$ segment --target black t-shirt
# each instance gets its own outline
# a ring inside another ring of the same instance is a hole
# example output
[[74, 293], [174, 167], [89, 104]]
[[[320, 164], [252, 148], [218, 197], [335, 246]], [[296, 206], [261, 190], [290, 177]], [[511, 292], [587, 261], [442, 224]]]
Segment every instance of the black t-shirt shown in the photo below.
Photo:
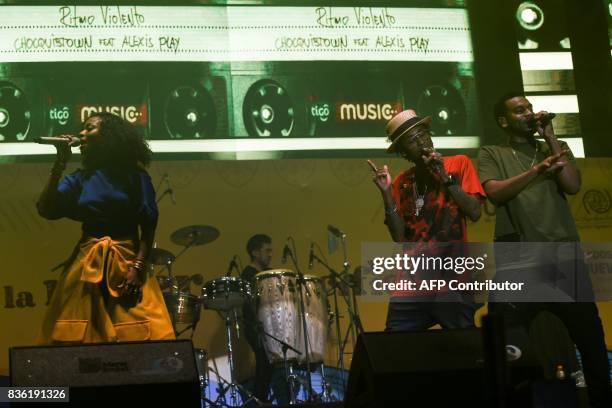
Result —
[[243, 270], [240, 277], [250, 283], [252, 292], [255, 288], [255, 275], [260, 272], [257, 269], [250, 265], [247, 265]]
[[251, 285], [251, 301], [245, 301], [242, 308], [242, 313], [246, 330], [247, 340], [254, 349], [257, 343], [256, 325], [257, 323], [256, 302], [256, 293], [257, 289], [255, 283], [255, 275], [260, 272], [259, 270], [248, 264], [243, 270], [240, 277]]

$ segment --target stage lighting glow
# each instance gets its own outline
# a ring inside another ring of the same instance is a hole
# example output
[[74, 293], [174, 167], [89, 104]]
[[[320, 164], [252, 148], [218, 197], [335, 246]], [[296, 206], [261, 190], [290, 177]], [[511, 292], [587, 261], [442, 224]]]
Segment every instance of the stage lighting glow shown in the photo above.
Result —
[[[388, 143], [384, 137], [358, 137], [332, 138], [303, 138], [281, 139], [251, 139], [247, 138], [227, 139], [171, 140], [150, 140], [149, 143], [152, 150], [157, 153], [168, 153], [199, 152], [210, 153], [229, 152], [247, 152], [258, 153], [307, 150], [311, 151], [324, 150], [379, 150], [383, 151], [388, 147]], [[0, 143], [0, 156], [25, 155], [48, 155], [55, 154], [54, 146], [23, 142], [21, 143]], [[459, 150], [464, 149], [477, 149], [480, 145], [480, 138], [476, 136], [459, 136], [455, 137], [432, 137], [433, 142], [437, 149]], [[80, 154], [76, 150], [74, 154]]]
[[578, 113], [579, 109], [577, 95], [573, 95], [529, 95], [528, 98], [537, 111], [542, 110], [558, 113]]
[[7, 110], [3, 108], [0, 108], [0, 127], [4, 127], [8, 125], [10, 118], [9, 114]]
[[519, 23], [524, 29], [532, 31], [539, 29], [543, 25], [544, 21], [544, 14], [542, 9], [536, 4], [532, 2], [527, 1], [520, 4], [517, 10], [516, 15], [517, 19]]
[[524, 22], [528, 24], [532, 24], [537, 20], [538, 16], [536, 12], [533, 9], [529, 8], [530, 9], [526, 9], [521, 12], [521, 18]]
[[187, 122], [191, 124], [195, 124], [198, 120], [198, 116], [196, 112], [192, 111], [190, 111], [186, 116]]
[[438, 113], [438, 117], [443, 121], [447, 121], [449, 117], [449, 113], [448, 110], [444, 109], [441, 109]]
[[532, 70], [573, 70], [573, 64], [572, 57], [570, 52], [523, 52], [519, 54], [521, 68], [523, 71]]
[[268, 105], [264, 105], [261, 109], [261, 117], [263, 122], [267, 124], [271, 123], [274, 119], [274, 113], [273, 109], [269, 106]]

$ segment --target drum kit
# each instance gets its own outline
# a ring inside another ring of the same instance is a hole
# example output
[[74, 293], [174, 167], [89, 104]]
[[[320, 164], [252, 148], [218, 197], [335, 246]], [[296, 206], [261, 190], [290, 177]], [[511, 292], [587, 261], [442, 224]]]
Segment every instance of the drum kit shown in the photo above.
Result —
[[[170, 240], [183, 248], [176, 256], [166, 249], [153, 248], [149, 258], [150, 264], [161, 267], [156, 275], [177, 336], [190, 329], [192, 338], [199, 320], [202, 307], [218, 312], [225, 322], [226, 332], [227, 359], [229, 367], [229, 378], [223, 379], [219, 386], [217, 397], [214, 401], [205, 398], [206, 376], [200, 376], [204, 406], [229, 407], [243, 406], [252, 401], [258, 405], [262, 405], [259, 400], [235, 381], [234, 340], [232, 327], [238, 330], [241, 323], [256, 329], [271, 364], [284, 367], [290, 403], [296, 403], [297, 388], [303, 383], [308, 400], [332, 401], [323, 371], [331, 316], [338, 316], [338, 308], [336, 300], [335, 313], [331, 313], [328, 301], [328, 292], [323, 278], [301, 274], [291, 252], [295, 269], [274, 269], [256, 273], [253, 283], [231, 275], [232, 266], [227, 275], [204, 283], [199, 296], [180, 289], [172, 269], [174, 262], [191, 247], [211, 243], [220, 236], [219, 230], [212, 226], [192, 225], [173, 231]], [[313, 395], [310, 377], [311, 365], [321, 365], [323, 385], [321, 394]], [[245, 305], [253, 305], [257, 322], [250, 322], [239, 317]], [[294, 375], [294, 366], [305, 366], [307, 375], [306, 382]], [[315, 254], [314, 259], [320, 260]]]

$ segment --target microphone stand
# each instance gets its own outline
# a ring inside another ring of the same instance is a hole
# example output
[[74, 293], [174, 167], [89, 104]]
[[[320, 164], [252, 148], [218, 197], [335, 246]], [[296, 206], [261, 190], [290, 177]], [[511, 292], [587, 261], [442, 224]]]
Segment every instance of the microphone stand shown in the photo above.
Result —
[[337, 292], [339, 290], [346, 304], [349, 315], [351, 319], [349, 330], [358, 330], [360, 334], [364, 332], [359, 315], [354, 311], [350, 300], [341, 286], [342, 285], [351, 289], [353, 288], [352, 283], [348, 282], [339, 274], [324, 261], [315, 254], [313, 254], [313, 259], [323, 266], [329, 273], [329, 277], [332, 284], [334, 303], [334, 316], [336, 328], [336, 333], [338, 344], [338, 362], [336, 366], [341, 369], [344, 377], [344, 365], [343, 358], [346, 341], [341, 341], [340, 317], [339, 312]]
[[[196, 238], [197, 234], [192, 237], [192, 238], [188, 245], [184, 246], [182, 250], [175, 256], [173, 261], [172, 262], [168, 262], [167, 264], [163, 266], [163, 268], [158, 271], [156, 275], [160, 275], [166, 269], [170, 270], [169, 271], [170, 276], [171, 274], [170, 265], [175, 262], [182, 255], [189, 249], [193, 246], [196, 241], [195, 237]], [[169, 277], [173, 278], [172, 276]]]
[[302, 326], [304, 342], [304, 352], [306, 364], [307, 376], [307, 401], [312, 402], [312, 382], [310, 368], [310, 356], [308, 335], [306, 318], [305, 315], [305, 309], [304, 298], [302, 288], [304, 288], [308, 293], [308, 288], [306, 287], [303, 273], [300, 270], [295, 255], [295, 241], [290, 237], [287, 239], [290, 240], [293, 247], [291, 251], [288, 251], [297, 273], [297, 289], [299, 294], [300, 314], [302, 322]]
[[167, 186], [166, 190], [156, 199], [156, 204], [160, 204], [158, 203], [168, 194], [170, 194], [172, 203], [176, 205], [176, 202], [174, 198], [174, 192], [170, 185], [168, 173], [165, 173], [154, 191], [158, 191], [161, 186], [164, 182], [165, 181], [167, 185]]
[[168, 194], [172, 194], [173, 192], [171, 188], [168, 188], [157, 198], [156, 203], [157, 204]]
[[259, 321], [251, 322], [242, 317], [239, 320], [252, 328], [254, 327], [261, 346], [265, 349], [265, 344], [261, 337], [262, 334], [270, 338], [278, 343], [282, 346], [284, 372], [285, 370], [286, 381], [289, 385], [289, 391], [288, 399], [292, 404], [296, 404], [295, 397], [294, 384], [295, 378], [289, 366], [288, 368], [287, 351], [290, 350], [298, 355], [302, 355], [302, 352], [293, 347], [289, 344], [269, 333], [263, 329], [261, 324]]
[[[347, 300], [344, 294], [344, 291], [342, 291], [344, 297], [347, 304], [352, 323], [353, 323], [350, 327], [353, 347], [356, 343], [357, 334], [355, 330], [359, 330], [359, 333], [363, 333], [363, 328], [361, 324], [357, 310], [357, 306], [356, 297], [352, 285], [342, 279], [341, 280], [347, 287], [351, 288], [352, 296], [352, 304]], [[350, 268], [350, 264], [348, 260], [346, 248], [346, 236], [344, 233], [341, 237], [342, 246], [343, 250], [343, 270], [341, 275], [347, 274]], [[332, 269], [328, 268], [328, 270], [333, 271]]]

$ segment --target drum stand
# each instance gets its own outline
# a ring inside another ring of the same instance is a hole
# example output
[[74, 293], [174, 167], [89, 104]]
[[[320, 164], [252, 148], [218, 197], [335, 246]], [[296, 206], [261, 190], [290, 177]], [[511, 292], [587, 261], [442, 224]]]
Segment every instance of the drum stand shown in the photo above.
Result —
[[267, 336], [281, 345], [283, 356], [283, 364], [285, 373], [286, 381], [288, 385], [289, 398], [290, 404], [293, 405], [297, 403], [296, 398], [296, 391], [297, 375], [293, 371], [293, 365], [288, 364], [287, 353], [289, 349], [298, 355], [302, 355], [301, 352], [282, 340], [267, 332], [263, 329], [258, 321], [254, 322], [250, 322], [242, 318], [241, 321], [252, 327], [255, 326], [257, 335], [260, 339], [262, 347], [264, 343], [261, 339], [261, 335]]
[[[222, 382], [219, 386], [219, 394], [216, 401], [213, 402], [213, 406], [218, 407], [245, 407], [250, 401], [254, 401], [259, 406], [264, 405], [255, 396], [239, 384], [235, 383], [234, 372], [234, 364], [232, 340], [232, 335], [231, 331], [233, 322], [237, 325], [237, 321], [232, 321], [232, 313], [234, 316], [234, 320], [236, 319], [235, 314], [231, 311], [224, 311], [225, 318], [227, 341], [228, 360], [230, 375], [230, 379], [229, 383], [221, 377]], [[238, 405], [238, 392], [241, 392], [249, 397], [242, 404]], [[227, 404], [225, 397], [229, 390], [230, 397], [230, 403]]]
[[[172, 268], [172, 264], [182, 255], [189, 249], [194, 245], [195, 241], [193, 239], [189, 244], [185, 246], [173, 260], [169, 260], [156, 274], [156, 276], [161, 275], [166, 268], [168, 271], [168, 277], [171, 284], [172, 294], [177, 295], [180, 293], [180, 289], [178, 285], [178, 282], [173, 273]], [[176, 311], [174, 311], [172, 321], [173, 328], [175, 335], [177, 338], [182, 334], [188, 330], [192, 330], [190, 338], [192, 339], [199, 319], [193, 324], [179, 331], [175, 322], [176, 320]]]

